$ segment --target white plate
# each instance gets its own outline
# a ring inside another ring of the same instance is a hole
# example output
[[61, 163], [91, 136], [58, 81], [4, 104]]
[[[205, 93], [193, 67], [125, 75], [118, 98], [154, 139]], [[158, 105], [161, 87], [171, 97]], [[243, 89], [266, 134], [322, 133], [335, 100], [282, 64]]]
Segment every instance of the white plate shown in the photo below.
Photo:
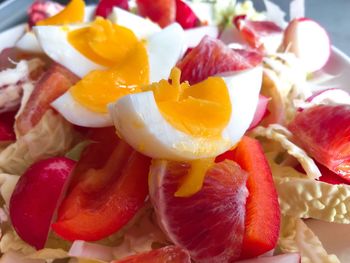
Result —
[[[322, 242], [328, 253], [336, 254], [343, 263], [346, 263], [350, 262], [350, 251], [349, 247], [350, 243], [350, 225], [346, 225], [324, 222], [313, 220], [307, 220], [306, 223], [312, 229]], [[338, 87], [350, 92], [350, 58], [338, 49], [332, 46], [332, 51], [330, 59], [323, 69], [316, 73], [316, 77], [321, 78], [326, 74], [330, 74], [336, 76], [323, 84], [326, 87]], [[23, 33], [26, 25], [22, 24], [0, 33], [0, 51], [7, 47], [13, 46], [18, 39]], [[87, 16], [91, 17], [94, 10], [91, 6]]]

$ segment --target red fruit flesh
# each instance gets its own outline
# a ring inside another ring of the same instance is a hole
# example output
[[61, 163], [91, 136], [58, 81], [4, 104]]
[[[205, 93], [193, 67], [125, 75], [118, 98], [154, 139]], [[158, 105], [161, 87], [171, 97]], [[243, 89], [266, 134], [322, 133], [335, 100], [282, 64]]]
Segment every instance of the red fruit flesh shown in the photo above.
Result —
[[129, 145], [119, 139], [115, 133], [114, 128], [106, 128], [102, 129], [94, 129], [90, 138], [95, 138], [94, 142], [85, 149], [72, 176], [72, 182], [67, 195], [59, 209], [57, 222], [52, 225], [55, 232], [64, 239], [73, 241], [76, 240], [95, 241], [106, 237], [116, 232], [131, 220], [136, 213], [144, 206], [144, 202], [148, 194], [147, 176], [150, 164], [150, 159], [133, 150]]
[[247, 200], [246, 207], [245, 231], [244, 235], [241, 258], [249, 258], [258, 256], [272, 250], [276, 245], [279, 233], [280, 221], [280, 211], [278, 201], [277, 193], [274, 186], [271, 171], [261, 146], [257, 140], [244, 136], [235, 149], [227, 152], [222, 155], [217, 157], [216, 162], [221, 162], [226, 159], [233, 160], [239, 164], [243, 170], [248, 172], [247, 186], [249, 193]]
[[135, 1], [137, 2], [138, 11], [141, 16], [150, 18], [153, 22], [158, 23], [161, 27], [165, 27], [170, 24], [174, 22], [176, 17], [176, 4], [175, 0], [139, 0]]
[[58, 64], [54, 63], [50, 67], [37, 82], [33, 92], [29, 98], [27, 103], [22, 112], [18, 117], [16, 121], [17, 128], [20, 134], [24, 135], [39, 122], [41, 118], [50, 107], [51, 102], [60, 96], [79, 80], [79, 78], [62, 66]]
[[42, 20], [52, 16], [56, 14], [62, 10], [63, 6], [58, 3], [52, 1], [40, 0], [36, 0], [28, 9], [27, 14], [28, 12], [28, 23], [30, 27], [34, 26], [36, 23]]
[[241, 35], [250, 46], [254, 48], [259, 49], [263, 51], [265, 50], [264, 43], [264, 38], [269, 37], [275, 35], [279, 35], [282, 37], [283, 31], [284, 30], [274, 23], [270, 21], [252, 21], [247, 19], [245, 15], [236, 16], [233, 21], [236, 27], [240, 31]]
[[185, 29], [193, 28], [199, 25], [200, 21], [196, 15], [193, 11], [190, 6], [189, 6], [182, 0], [176, 0], [176, 22], [177, 22]]
[[17, 138], [16, 137], [14, 130], [14, 125], [16, 112], [6, 112], [8, 113], [4, 113], [0, 114], [0, 143], [3, 142], [13, 141]]
[[210, 76], [222, 73], [243, 70], [251, 68], [256, 66], [262, 62], [262, 55], [256, 52], [250, 52], [233, 50], [217, 39], [206, 36], [202, 40], [197, 47], [193, 48], [177, 65], [182, 72], [181, 81], [189, 81], [191, 85], [204, 80]]
[[350, 182], [344, 179], [324, 166], [320, 164], [317, 164], [318, 167], [322, 175], [319, 179], [320, 181], [325, 182], [331, 184], [350, 184]]
[[10, 213], [11, 221], [17, 233], [24, 241], [38, 249], [40, 249], [44, 247], [55, 211], [60, 201], [70, 174], [73, 169], [75, 162], [69, 159], [62, 157], [56, 157], [37, 162], [30, 167], [20, 178], [11, 197], [10, 204]]
[[113, 7], [118, 7], [128, 11], [129, 9], [129, 7], [128, 0], [100, 0], [100, 1], [96, 9], [96, 13], [95, 14], [96, 16], [100, 16], [106, 18], [109, 16], [113, 9]]
[[184, 250], [176, 246], [168, 246], [159, 249], [153, 250], [149, 252], [141, 253], [134, 255], [128, 257], [120, 260], [113, 261], [112, 263], [190, 263], [191, 261], [190, 257], [187, 251]]
[[240, 256], [244, 230], [245, 208], [245, 204], [247, 196], [246, 181], [246, 173], [235, 163], [231, 161], [227, 161], [217, 164], [210, 168], [206, 174], [202, 189], [198, 192], [190, 197], [175, 197], [174, 195], [178, 188], [179, 184], [187, 174], [190, 167], [189, 164], [164, 161], [154, 161], [151, 167], [149, 183], [150, 185], [150, 196], [158, 218], [158, 222], [173, 243], [189, 251], [192, 259], [199, 262], [210, 262], [215, 263], [232, 262]]
[[293, 140], [317, 161], [349, 182], [350, 182], [350, 106], [348, 105], [340, 105], [336, 106], [328, 105], [319, 105], [298, 113], [294, 120], [290, 123], [288, 127], [293, 134]]

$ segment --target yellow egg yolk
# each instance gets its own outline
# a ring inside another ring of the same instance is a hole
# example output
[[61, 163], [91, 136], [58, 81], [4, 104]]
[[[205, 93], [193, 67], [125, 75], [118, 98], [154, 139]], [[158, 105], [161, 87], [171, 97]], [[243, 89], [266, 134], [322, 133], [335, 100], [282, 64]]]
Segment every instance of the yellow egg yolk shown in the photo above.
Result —
[[191, 86], [186, 82], [180, 84], [180, 69], [174, 68], [171, 74], [171, 82], [163, 80], [147, 88], [153, 90], [157, 105], [163, 117], [176, 129], [196, 137], [204, 137], [215, 138], [220, 137], [224, 128], [228, 125], [231, 115], [232, 108], [229, 93], [226, 85], [223, 79], [219, 77], [211, 77], [195, 85]]
[[149, 66], [147, 54], [143, 43], [139, 42], [134, 48], [125, 61], [107, 70], [96, 70], [91, 72], [70, 89], [73, 98], [85, 107], [95, 112], [106, 113], [108, 104], [115, 101], [128, 94], [139, 92], [142, 91], [140, 87], [149, 83]]
[[111, 23], [111, 21], [99, 17], [89, 26], [75, 30], [68, 33], [68, 42], [83, 55], [96, 63], [107, 67], [111, 67], [124, 62], [124, 61], [134, 49], [136, 45], [138, 45], [139, 41], [132, 31], [128, 28]]
[[83, 22], [84, 18], [85, 8], [85, 4], [83, 0], [72, 0], [62, 11], [55, 15], [46, 19], [40, 21], [35, 24], [41, 26], [46, 25], [59, 25], [75, 23], [79, 23]]
[[[231, 115], [232, 107], [228, 89], [223, 79], [219, 77], [211, 77], [195, 85], [191, 86], [186, 82], [180, 84], [180, 77], [181, 73], [179, 69], [175, 68], [171, 71], [170, 81], [163, 80], [143, 88], [143, 90], [152, 90], [159, 109], [163, 117], [175, 128], [181, 131], [196, 137], [205, 137], [214, 138], [221, 137], [223, 129], [228, 125]], [[187, 197], [192, 195], [199, 191], [202, 187], [207, 170], [214, 164], [214, 158], [196, 160], [191, 162], [191, 167], [175, 194], [178, 197]]]

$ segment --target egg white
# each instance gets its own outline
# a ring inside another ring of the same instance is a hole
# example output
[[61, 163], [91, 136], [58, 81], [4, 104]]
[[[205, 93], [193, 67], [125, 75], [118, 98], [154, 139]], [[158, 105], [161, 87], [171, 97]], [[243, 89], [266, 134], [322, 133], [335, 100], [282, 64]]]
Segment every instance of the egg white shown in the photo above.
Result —
[[98, 113], [90, 110], [83, 106], [75, 100], [69, 91], [68, 91], [51, 103], [51, 106], [55, 109], [68, 121], [76, 125], [84, 127], [105, 127], [112, 126], [112, 121], [109, 114]]
[[86, 25], [72, 26], [36, 26], [32, 28], [36, 36], [41, 47], [48, 56], [53, 60], [58, 63], [64, 66], [79, 77], [84, 77], [88, 73], [93, 70], [100, 69], [104, 69], [105, 67], [94, 62], [87, 58], [71, 45], [68, 40], [68, 34], [69, 32], [88, 25], [87, 23]]
[[117, 7], [114, 7], [109, 19], [111, 22], [119, 25], [128, 28], [133, 31], [136, 36], [140, 39], [144, 39], [156, 33], [161, 31], [161, 28], [155, 23], [150, 20], [134, 14], [132, 13]]
[[[146, 42], [146, 49], [148, 56], [150, 71], [150, 82], [157, 82], [163, 79], [168, 79], [171, 70], [176, 64], [178, 60], [182, 55], [185, 45], [184, 32], [180, 25], [176, 24], [172, 24], [149, 38]], [[65, 119], [74, 124], [86, 127], [99, 127], [112, 126], [112, 122], [108, 114], [101, 114], [90, 110], [82, 105], [74, 99], [69, 91], [68, 91], [51, 104]], [[65, 56], [63, 61], [60, 56], [61, 52], [55, 52], [55, 54], [56, 62], [60, 63], [67, 67], [67, 65], [70, 66], [70, 71], [74, 67], [79, 67], [84, 62], [79, 62], [72, 63], [75, 61], [80, 61], [81, 56], [79, 52], [75, 51], [69, 58]], [[96, 66], [89, 65], [85, 65], [85, 70], [84, 74], [89, 70], [95, 69]], [[74, 57], [76, 52], [80, 55], [75, 59]], [[78, 73], [82, 76], [82, 72], [73, 71], [74, 73]], [[68, 62], [74, 64], [61, 63], [62, 61]], [[73, 49], [70, 45], [69, 50]], [[53, 56], [50, 57], [54, 59]]]
[[232, 113], [228, 124], [222, 133], [221, 138], [211, 139], [203, 137], [196, 137], [178, 130], [168, 123], [159, 110], [152, 91], [128, 95], [114, 103], [109, 105], [109, 111], [116, 129], [125, 141], [142, 153], [153, 158], [160, 159], [176, 160], [179, 161], [214, 157], [228, 150], [238, 142], [247, 130], [253, 118], [257, 105], [262, 79], [262, 67], [258, 67], [248, 70], [226, 74], [223, 78], [228, 88], [230, 98], [232, 107]]
[[15, 47], [23, 51], [31, 53], [35, 53], [39, 54], [44, 52], [43, 51], [34, 33], [30, 31], [28, 31], [16, 42]]

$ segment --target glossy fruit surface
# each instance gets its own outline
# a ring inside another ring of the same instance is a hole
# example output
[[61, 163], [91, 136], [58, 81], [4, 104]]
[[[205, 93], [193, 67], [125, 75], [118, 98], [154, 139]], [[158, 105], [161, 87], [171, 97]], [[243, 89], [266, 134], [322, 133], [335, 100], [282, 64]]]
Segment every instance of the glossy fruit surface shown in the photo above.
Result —
[[192, 84], [197, 83], [211, 76], [222, 73], [243, 70], [251, 68], [256, 66], [262, 62], [262, 55], [253, 51], [252, 52], [248, 51], [234, 50], [230, 48], [222, 42], [220, 40], [206, 36], [202, 40], [198, 45], [186, 54], [186, 55], [177, 65], [180, 69], [182, 73], [181, 78], [181, 82], [188, 81]]
[[51, 223], [55, 212], [67, 184], [70, 175], [76, 162], [64, 157], [55, 157], [40, 161], [32, 165], [20, 178], [11, 197], [10, 204], [10, 215], [11, 221], [17, 233], [24, 241], [38, 249], [43, 248], [45, 244], [50, 228]]
[[247, 174], [235, 163], [231, 161], [227, 161], [214, 165], [207, 171], [202, 188], [199, 192], [189, 197], [174, 197], [179, 185], [190, 168], [189, 164], [163, 161], [153, 161], [150, 172], [150, 177], [149, 181], [150, 189], [150, 196], [158, 218], [158, 222], [171, 241], [178, 246], [188, 250], [192, 258], [198, 262], [232, 262], [240, 257], [244, 231], [245, 209], [245, 204], [248, 193], [245, 185], [246, 183]]
[[289, 124], [288, 128], [293, 134], [293, 140], [299, 145], [318, 162], [339, 175], [344, 179], [350, 182], [350, 109], [350, 105], [320, 105], [302, 111], [298, 113], [293, 121]]

